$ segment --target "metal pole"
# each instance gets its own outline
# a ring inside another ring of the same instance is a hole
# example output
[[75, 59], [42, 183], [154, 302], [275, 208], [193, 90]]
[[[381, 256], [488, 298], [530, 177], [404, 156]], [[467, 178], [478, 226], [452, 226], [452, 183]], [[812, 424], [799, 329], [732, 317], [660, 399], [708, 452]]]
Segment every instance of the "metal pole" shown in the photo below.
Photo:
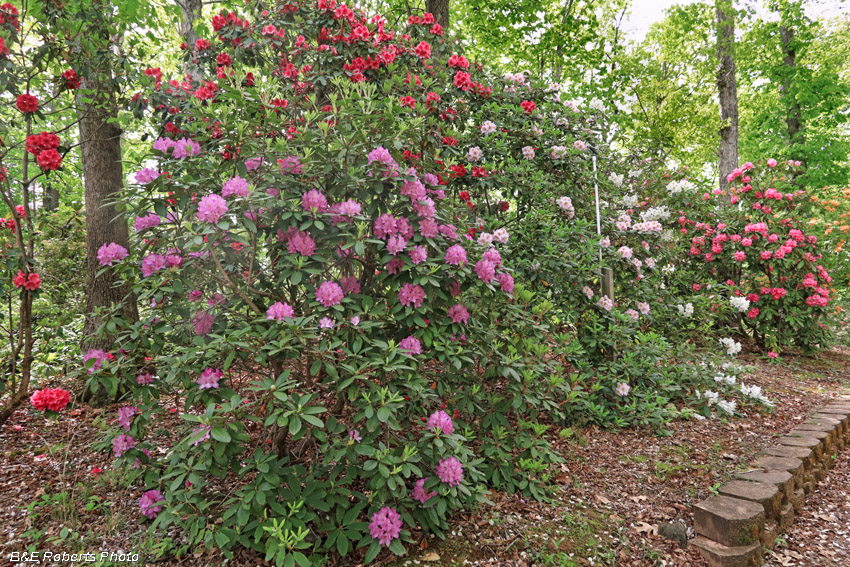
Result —
[[[606, 267], [602, 267], [602, 250], [600, 246], [599, 253], [599, 258], [601, 269], [600, 277], [601, 283], [601, 292], [603, 296], [607, 296], [613, 303], [614, 298], [613, 269]], [[597, 155], [596, 149], [594, 144], [590, 144], [590, 148], [592, 153], [592, 159], [594, 175], [595, 206], [596, 210], [596, 216], [597, 234], [601, 239], [601, 218], [599, 194], [598, 184]]]

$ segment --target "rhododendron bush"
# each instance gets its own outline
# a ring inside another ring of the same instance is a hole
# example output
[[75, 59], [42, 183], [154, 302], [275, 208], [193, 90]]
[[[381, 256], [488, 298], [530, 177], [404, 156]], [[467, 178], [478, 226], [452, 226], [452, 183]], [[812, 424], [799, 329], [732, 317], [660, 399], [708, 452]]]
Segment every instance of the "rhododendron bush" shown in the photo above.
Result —
[[796, 346], [808, 349], [826, 346], [829, 337], [823, 319], [830, 311], [832, 279], [828, 272], [818, 238], [808, 227], [812, 203], [805, 192], [794, 180], [801, 170], [799, 163], [769, 160], [763, 164], [746, 163], [728, 176], [731, 186], [729, 192], [705, 189], [699, 181], [692, 181], [687, 171], [677, 170], [660, 175], [657, 168], [646, 179], [634, 199], [634, 211], [642, 217], [654, 210], [663, 211], [662, 222], [666, 253], [662, 261], [666, 287], [670, 288], [678, 299], [679, 319], [698, 319], [714, 328], [732, 325], [741, 335], [751, 335], [759, 347], [776, 353], [784, 346]]
[[[385, 547], [401, 554], [412, 530], [444, 531], [448, 512], [481, 501], [485, 484], [539, 495], [547, 463], [558, 458], [526, 426], [516, 431], [516, 420], [533, 424], [542, 410], [557, 418], [567, 383], [540, 340], [545, 306], [534, 303], [534, 293], [515, 283], [509, 263], [502, 257], [511, 234], [502, 226], [483, 239], [465, 200], [449, 181], [463, 165], [452, 147], [464, 128], [471, 101], [491, 99], [487, 75], [447, 48], [429, 16], [410, 22], [403, 35], [389, 30], [381, 17], [366, 18], [346, 7], [323, 1], [317, 5], [282, 5], [271, 11], [217, 14], [212, 21], [216, 37], [199, 41], [194, 56], [206, 76], [201, 82], [167, 81], [156, 68], [138, 102], [153, 117], [156, 134], [148, 160], [138, 167], [126, 205], [137, 233], [131, 251], [109, 242], [97, 254], [102, 267], [120, 271], [149, 312], [134, 326], [113, 318], [106, 328], [124, 330], [115, 352], [90, 351], [84, 361], [93, 386], [116, 390], [119, 384], [133, 389], [133, 403], [120, 414], [112, 446], [116, 457], [138, 470], [148, 489], [141, 511], [160, 527], [179, 522], [196, 542], [229, 549], [237, 544], [259, 549], [275, 560], [304, 562], [308, 552], [348, 554], [362, 547], [370, 561]], [[152, 456], [157, 426], [176, 398], [185, 438], [165, 455]], [[536, 105], [517, 101], [518, 112], [531, 115]], [[234, 488], [216, 491], [223, 481]]]

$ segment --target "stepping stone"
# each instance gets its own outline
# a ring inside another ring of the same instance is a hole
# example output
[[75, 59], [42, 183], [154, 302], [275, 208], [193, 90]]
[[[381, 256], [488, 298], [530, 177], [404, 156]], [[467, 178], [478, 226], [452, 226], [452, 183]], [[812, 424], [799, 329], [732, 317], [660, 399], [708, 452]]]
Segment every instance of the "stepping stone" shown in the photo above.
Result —
[[747, 546], [760, 542], [760, 534], [765, 522], [764, 506], [755, 502], [720, 495], [710, 497], [694, 506], [694, 524], [696, 533], [706, 537], [724, 546], [731, 547]]
[[815, 459], [820, 459], [823, 454], [823, 444], [821, 440], [809, 437], [795, 437], [785, 436], [778, 439], [779, 446], [790, 447], [794, 447], [808, 449], [815, 454]]
[[703, 556], [711, 567], [760, 567], [763, 563], [761, 544], [762, 543], [758, 542], [745, 546], [728, 547], [711, 540], [704, 537], [699, 536], [691, 541], [692, 545], [698, 548]]
[[780, 445], [769, 447], [765, 450], [765, 455], [776, 457], [802, 459], [805, 469], [809, 469], [816, 462], [816, 455], [810, 448], [802, 447], [792, 447]]
[[737, 479], [761, 483], [770, 484], [776, 487], [782, 493], [784, 502], [790, 502], [794, 491], [794, 478], [788, 471], [772, 471], [768, 472], [758, 471], [750, 471], [752, 472], [739, 473], [735, 475]]
[[801, 488], [804, 481], [805, 473], [804, 462], [797, 458], [766, 456], [761, 457], [755, 462], [753, 466], [769, 471], [788, 471], [794, 478], [796, 488]]
[[838, 422], [838, 426], [841, 432], [846, 433], [848, 430], [848, 425], [850, 425], [850, 419], [847, 415], [841, 414], [825, 413], [822, 411], [812, 417], [815, 419], [831, 419]]
[[805, 423], [796, 427], [789, 435], [791, 435], [795, 432], [802, 432], [804, 431], [826, 433], [835, 445], [841, 445], [842, 437], [840, 432], [836, 430], [835, 426], [829, 425], [824, 425], [809, 423]]
[[763, 506], [766, 518], [778, 521], [783, 501], [783, 493], [773, 484], [742, 480], [733, 480], [721, 486], [719, 490], [720, 494], [759, 503]]
[[803, 425], [790, 431], [787, 435], [789, 437], [807, 437], [822, 440], [831, 438], [831, 431], [813, 430], [803, 429]]
[[828, 416], [822, 415], [808, 419], [804, 424], [812, 424], [828, 426], [833, 428], [833, 429], [841, 424], [839, 420], [835, 418], [840, 416], [834, 415], [830, 415]]

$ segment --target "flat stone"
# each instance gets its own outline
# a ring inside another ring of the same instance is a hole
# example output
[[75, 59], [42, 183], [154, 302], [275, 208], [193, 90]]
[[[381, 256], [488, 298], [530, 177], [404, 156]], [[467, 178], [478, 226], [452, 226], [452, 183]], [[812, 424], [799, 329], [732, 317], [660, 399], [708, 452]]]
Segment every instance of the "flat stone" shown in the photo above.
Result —
[[819, 459], [823, 453], [823, 444], [821, 440], [808, 437], [793, 437], [785, 436], [778, 439], [779, 445], [785, 447], [791, 447], [808, 449], [814, 453], [815, 459]]
[[811, 430], [803, 429], [803, 426], [791, 430], [786, 436], [789, 437], [805, 437], [821, 440], [827, 439], [831, 437], [832, 433], [831, 431], [815, 430]]
[[680, 548], [684, 549], [688, 546], [687, 529], [685, 524], [677, 522], [669, 523], [662, 522], [658, 524], [658, 535], [677, 542]]
[[842, 413], [845, 415], [850, 415], [850, 404], [840, 404], [834, 403], [828, 405], [821, 409], [821, 413]]
[[763, 563], [762, 551], [760, 542], [755, 542], [752, 544], [745, 546], [728, 547], [706, 538], [698, 536], [690, 542], [699, 549], [702, 555], [707, 561], [710, 567], [760, 567]]
[[794, 490], [794, 478], [788, 471], [772, 471], [768, 472], [758, 471], [752, 471], [749, 472], [735, 474], [737, 479], [769, 484], [776, 486], [783, 495], [784, 501], [790, 501]]
[[759, 482], [740, 480], [733, 480], [721, 486], [719, 490], [720, 494], [751, 501], [759, 503], [763, 506], [766, 518], [778, 520], [783, 500], [783, 494], [775, 485]]
[[756, 460], [753, 466], [769, 471], [788, 471], [794, 478], [796, 488], [802, 487], [805, 473], [803, 461], [797, 458], [784, 457], [780, 457], [765, 455]]
[[835, 413], [826, 413], [822, 411], [814, 415], [812, 419], [831, 419], [838, 422], [840, 427], [842, 431], [847, 431], [847, 427], [850, 422], [850, 418], [847, 415]]
[[778, 439], [778, 443], [785, 446], [800, 447], [815, 449], [821, 445], [821, 440], [813, 437], [803, 437], [783, 436]]
[[755, 502], [720, 495], [710, 497], [694, 506], [694, 523], [696, 533], [706, 537], [724, 546], [732, 547], [747, 546], [760, 541], [760, 534], [765, 522], [764, 506]]
[[816, 460], [816, 457], [812, 449], [804, 447], [792, 447], [780, 445], [769, 447], [765, 450], [765, 454], [771, 456], [785, 458], [794, 458], [802, 460], [805, 468], [810, 468]]

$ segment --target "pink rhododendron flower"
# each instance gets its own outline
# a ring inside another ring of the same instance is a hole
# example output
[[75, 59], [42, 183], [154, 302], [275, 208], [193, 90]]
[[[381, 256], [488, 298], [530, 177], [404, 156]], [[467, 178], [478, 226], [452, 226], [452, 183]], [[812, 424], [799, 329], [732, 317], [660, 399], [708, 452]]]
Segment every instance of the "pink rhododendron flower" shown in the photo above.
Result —
[[377, 218], [374, 223], [373, 228], [375, 235], [379, 238], [386, 238], [396, 233], [398, 229], [396, 219], [391, 215], [387, 213], [384, 213]]
[[148, 277], [157, 272], [168, 267], [168, 263], [165, 257], [159, 254], [148, 254], [142, 261], [141, 269], [143, 277]]
[[329, 281], [324, 281], [317, 289], [315, 293], [315, 299], [321, 303], [325, 307], [331, 307], [340, 303], [344, 296], [343, 290], [337, 283]]
[[440, 432], [445, 435], [451, 435], [454, 430], [453, 420], [451, 418], [444, 410], [438, 410], [431, 414], [428, 419], [426, 424], [426, 428], [434, 432]]
[[777, 160], [771, 158], [767, 160], [767, 165], [772, 168], [776, 166], [777, 164]]
[[299, 156], [288, 156], [278, 160], [278, 163], [281, 173], [288, 174], [302, 174], [302, 165]]
[[449, 457], [440, 461], [436, 468], [437, 475], [442, 482], [447, 484], [450, 486], [458, 486], [462, 481], [463, 472], [462, 469], [462, 465], [458, 459], [454, 457]]
[[392, 543], [392, 541], [399, 538], [402, 527], [402, 523], [401, 518], [397, 511], [389, 507], [384, 507], [374, 514], [371, 519], [369, 527], [371, 537], [377, 540], [381, 545], [388, 546]]
[[90, 358], [95, 360], [94, 364], [87, 370], [90, 374], [101, 368], [103, 362], [109, 359], [109, 355], [100, 349], [90, 349], [84, 356], [83, 361], [85, 365]]
[[500, 273], [496, 275], [496, 279], [500, 284], [501, 289], [508, 294], [512, 294], [515, 286], [514, 280], [511, 274], [507, 273]]
[[427, 260], [427, 251], [425, 247], [420, 245], [421, 246], [416, 246], [408, 252], [409, 257], [415, 266]]
[[438, 223], [432, 218], [425, 218], [419, 221], [419, 231], [422, 236], [426, 238], [435, 238], [439, 235], [439, 230]]
[[198, 206], [197, 217], [199, 221], [214, 224], [218, 223], [219, 219], [229, 211], [228, 207], [224, 198], [216, 194], [209, 194], [202, 198]]
[[467, 255], [465, 249], [459, 245], [453, 245], [447, 249], [444, 259], [447, 264], [456, 265], [461, 265], [467, 262]]
[[425, 293], [422, 287], [414, 284], [406, 283], [401, 288], [398, 293], [398, 299], [401, 304], [407, 306], [412, 306], [415, 308], [419, 308], [422, 304], [425, 298]]
[[470, 316], [466, 307], [462, 304], [456, 304], [448, 309], [447, 314], [451, 318], [453, 323], [461, 323], [465, 324], [469, 321]]
[[327, 317], [323, 317], [319, 322], [318, 328], [323, 329], [328, 329], [332, 328], [336, 325], [335, 324], [333, 320]]
[[114, 262], [119, 262], [128, 256], [128, 252], [126, 248], [113, 242], [108, 244], [103, 244], [99, 249], [97, 253], [97, 257], [101, 266], [112, 266]]
[[389, 237], [386, 247], [388, 253], [392, 255], [396, 255], [403, 251], [406, 247], [407, 243], [406, 239], [402, 236], [397, 234]]
[[112, 440], [113, 451], [116, 458], [121, 457], [126, 452], [135, 447], [136, 443], [134, 438], [125, 434], [121, 434]]
[[144, 493], [140, 499], [139, 504], [142, 514], [149, 519], [155, 519], [163, 507], [164, 497], [160, 491], [154, 489]]
[[424, 486], [429, 477], [425, 477], [425, 478], [417, 480], [411, 493], [411, 497], [416, 500], [423, 504], [438, 493], [435, 490], [429, 493], [425, 493]]
[[293, 234], [290, 237], [287, 244], [287, 251], [290, 253], [298, 253], [304, 256], [308, 257], [313, 255], [316, 249], [316, 245], [314, 240], [309, 233], [302, 231], [298, 231]]
[[161, 173], [154, 169], [145, 167], [141, 169], [135, 173], [134, 178], [137, 184], [146, 184], [151, 182], [157, 179], [161, 174]]
[[410, 354], [421, 354], [422, 350], [420, 340], [412, 336], [408, 336], [400, 341], [399, 348], [404, 351]]
[[137, 407], [133, 406], [126, 406], [118, 409], [117, 412], [117, 421], [121, 427], [125, 428], [125, 431], [129, 431], [131, 427], [131, 421], [133, 416], [139, 411]]
[[146, 385], [152, 383], [156, 378], [151, 374], [146, 372], [136, 376], [136, 383], [142, 385]]
[[294, 318], [294, 311], [293, 307], [285, 303], [280, 302], [276, 302], [269, 307], [266, 314], [267, 315], [267, 319], [272, 320], [282, 321], [287, 318]]
[[199, 386], [199, 390], [204, 389], [215, 389], [219, 388], [219, 382], [223, 377], [223, 373], [218, 369], [212, 368], [208, 368], [202, 372], [196, 382]]
[[736, 251], [733, 256], [736, 261], [744, 261], [746, 258], [746, 254], [742, 251]]
[[149, 212], [149, 214], [145, 216], [138, 216], [135, 220], [134, 226], [135, 230], [140, 232], [161, 225], [161, 218], [157, 214], [153, 212]]
[[303, 193], [301, 204], [302, 208], [307, 211], [311, 211], [324, 212], [328, 210], [328, 203], [326, 198], [320, 191], [313, 189]]
[[193, 156], [201, 153], [201, 148], [199, 143], [189, 138], [184, 138], [174, 141], [172, 146], [174, 149], [172, 155], [175, 158], [184, 158]]
[[474, 269], [479, 278], [485, 283], [491, 283], [495, 276], [495, 264], [489, 260], [483, 259], [476, 262]]
[[349, 439], [357, 443], [359, 443], [362, 441], [362, 437], [358, 429], [353, 429], [349, 431]]
[[246, 179], [237, 176], [230, 179], [223, 184], [221, 192], [221, 197], [229, 197], [235, 195], [241, 197], [247, 197], [249, 194], [249, 185]]
[[778, 358], [779, 354], [778, 353], [773, 351], [769, 351], [767, 354], [767, 355], [769, 358], [774, 359]]

